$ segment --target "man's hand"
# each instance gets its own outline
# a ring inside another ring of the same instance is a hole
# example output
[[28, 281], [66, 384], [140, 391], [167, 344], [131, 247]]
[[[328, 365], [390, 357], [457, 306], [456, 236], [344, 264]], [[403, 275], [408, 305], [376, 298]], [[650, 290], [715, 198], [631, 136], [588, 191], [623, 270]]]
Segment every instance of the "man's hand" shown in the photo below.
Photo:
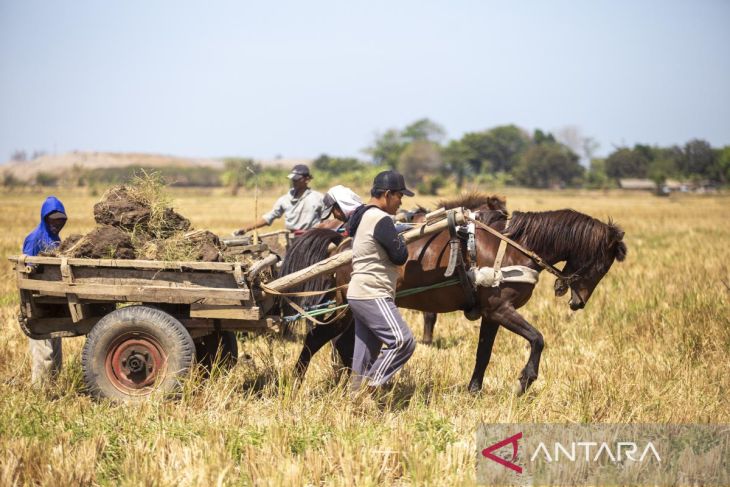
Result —
[[237, 229], [239, 230], [235, 230], [233, 233], [234, 236], [243, 236], [248, 231], [245, 229]]

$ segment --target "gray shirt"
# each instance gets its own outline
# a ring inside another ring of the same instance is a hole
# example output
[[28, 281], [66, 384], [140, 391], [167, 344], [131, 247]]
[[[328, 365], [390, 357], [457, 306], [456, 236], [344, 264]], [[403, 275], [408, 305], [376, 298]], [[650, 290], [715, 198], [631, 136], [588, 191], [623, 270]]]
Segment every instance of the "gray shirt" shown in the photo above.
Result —
[[286, 194], [279, 198], [271, 211], [261, 217], [270, 225], [276, 219], [285, 214], [285, 225], [287, 230], [305, 230], [315, 226], [322, 220], [323, 204], [323, 194], [308, 188], [300, 197], [296, 198], [292, 189]]
[[398, 279], [400, 275], [400, 266], [405, 263], [408, 257], [407, 248], [401, 237], [397, 233], [391, 216], [376, 207], [372, 206], [361, 212], [361, 218], [355, 229], [355, 234], [353, 244], [353, 268], [347, 294], [348, 299], [394, 298]]

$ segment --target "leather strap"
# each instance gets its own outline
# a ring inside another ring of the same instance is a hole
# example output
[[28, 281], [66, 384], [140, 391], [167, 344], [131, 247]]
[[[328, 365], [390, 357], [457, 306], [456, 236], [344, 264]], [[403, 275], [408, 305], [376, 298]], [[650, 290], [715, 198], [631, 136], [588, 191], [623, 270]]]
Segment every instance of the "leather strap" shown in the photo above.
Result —
[[447, 212], [447, 219], [450, 238], [449, 242], [450, 248], [450, 253], [448, 265], [444, 275], [446, 277], [452, 276], [456, 268], [460, 254], [460, 241], [457, 234], [455, 217], [453, 212]]

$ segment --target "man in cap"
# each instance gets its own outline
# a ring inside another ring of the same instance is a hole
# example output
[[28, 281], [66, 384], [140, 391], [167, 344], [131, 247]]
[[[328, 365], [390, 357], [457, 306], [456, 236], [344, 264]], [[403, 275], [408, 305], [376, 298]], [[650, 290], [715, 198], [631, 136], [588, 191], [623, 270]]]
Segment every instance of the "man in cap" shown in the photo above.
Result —
[[[59, 246], [61, 240], [59, 234], [66, 223], [67, 217], [63, 204], [55, 196], [49, 196], [42, 205], [40, 223], [25, 239], [23, 245], [23, 254], [30, 256], [36, 256], [43, 252], [51, 250]], [[58, 374], [62, 365], [62, 351], [61, 338], [56, 338], [37, 340], [29, 338], [29, 349], [31, 356], [31, 375], [32, 383], [39, 384]]]
[[353, 270], [347, 294], [348, 301], [355, 320], [355, 344], [353, 362], [353, 389], [360, 389], [363, 385], [374, 391], [388, 382], [412, 355], [415, 349], [415, 341], [411, 331], [402, 318], [394, 302], [396, 285], [399, 274], [399, 267], [407, 261], [408, 253], [405, 243], [397, 231], [392, 217], [401, 205], [402, 196], [413, 196], [413, 192], [407, 189], [402, 175], [394, 171], [383, 171], [375, 177], [369, 202], [356, 209], [349, 217], [347, 226], [349, 234], [353, 239]]
[[321, 221], [323, 212], [323, 195], [309, 188], [308, 183], [313, 179], [306, 165], [300, 164], [294, 166], [288, 177], [292, 187], [289, 192], [278, 199], [271, 211], [265, 214], [258, 221], [235, 232], [234, 235], [242, 235], [259, 227], [271, 225], [273, 221], [285, 215], [285, 228], [296, 233], [312, 228]]

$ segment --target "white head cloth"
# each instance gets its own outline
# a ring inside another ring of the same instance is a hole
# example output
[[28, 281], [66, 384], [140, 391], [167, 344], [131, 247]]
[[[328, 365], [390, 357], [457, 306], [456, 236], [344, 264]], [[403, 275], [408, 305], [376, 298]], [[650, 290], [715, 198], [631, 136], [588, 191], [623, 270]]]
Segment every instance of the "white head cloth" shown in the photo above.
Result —
[[[356, 209], [363, 204], [363, 203], [360, 197], [350, 189], [342, 185], [338, 185], [331, 188], [327, 191], [327, 194], [330, 198], [325, 197], [325, 202], [331, 198], [335, 202], [347, 217]], [[331, 207], [327, 209], [331, 211]]]

